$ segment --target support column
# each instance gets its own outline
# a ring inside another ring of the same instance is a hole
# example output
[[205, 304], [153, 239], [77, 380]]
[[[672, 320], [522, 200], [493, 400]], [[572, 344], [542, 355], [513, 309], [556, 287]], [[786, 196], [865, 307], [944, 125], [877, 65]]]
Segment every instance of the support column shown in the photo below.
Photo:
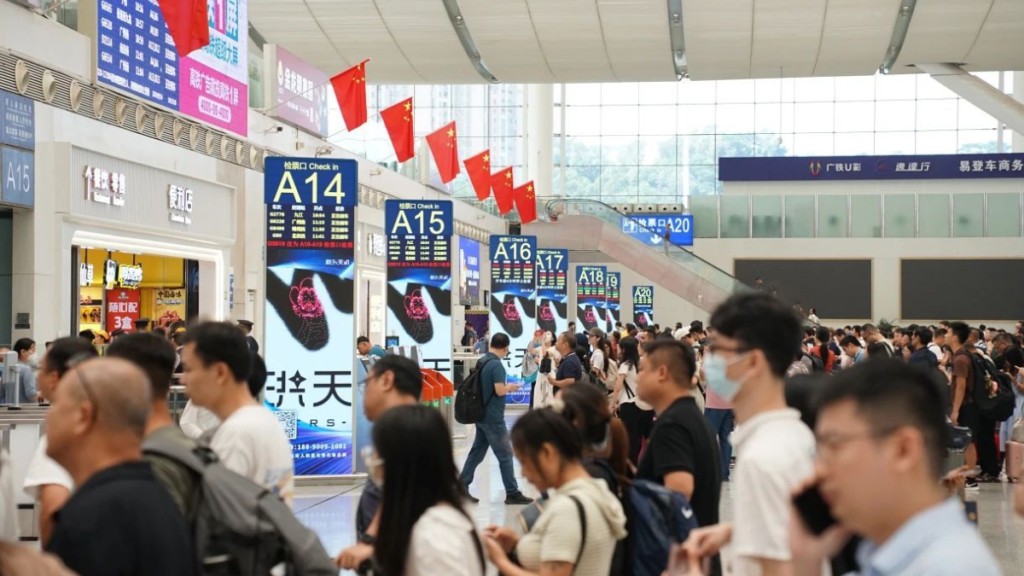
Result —
[[[917, 64], [916, 67], [929, 74], [938, 82], [987, 113], [1019, 134], [1024, 134], [1024, 102], [1016, 100], [958, 66], [951, 64]], [[1020, 85], [1015, 73], [1015, 88]]]
[[531, 84], [526, 87], [526, 152], [526, 169], [527, 179], [533, 179], [538, 196], [554, 196], [557, 192], [552, 187], [553, 150], [554, 138], [553, 113], [553, 86], [549, 84]]

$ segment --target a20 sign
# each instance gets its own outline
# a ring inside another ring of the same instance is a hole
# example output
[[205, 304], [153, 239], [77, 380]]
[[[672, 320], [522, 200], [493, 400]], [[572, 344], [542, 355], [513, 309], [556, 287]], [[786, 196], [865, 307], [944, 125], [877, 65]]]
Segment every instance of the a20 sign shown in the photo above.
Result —
[[648, 307], [653, 306], [653, 286], [634, 286], [633, 291], [633, 305], [639, 307], [639, 306]]
[[358, 202], [358, 165], [355, 160], [308, 158], [268, 157], [264, 163], [264, 181], [265, 203], [277, 205], [304, 205], [355, 206]]
[[425, 201], [387, 200], [385, 204], [385, 223], [388, 235], [400, 237], [409, 236], [426, 236], [449, 237], [453, 235], [453, 206], [451, 201]]

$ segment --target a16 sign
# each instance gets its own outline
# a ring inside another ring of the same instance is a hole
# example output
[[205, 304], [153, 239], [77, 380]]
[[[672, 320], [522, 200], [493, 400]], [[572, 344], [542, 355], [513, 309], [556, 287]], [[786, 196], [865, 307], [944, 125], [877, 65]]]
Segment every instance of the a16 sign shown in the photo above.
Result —
[[357, 187], [358, 165], [356, 160], [308, 158], [266, 157], [264, 164], [265, 203], [281, 205], [312, 205], [355, 206], [358, 202], [358, 191]]
[[501, 241], [493, 243], [491, 257], [493, 261], [502, 261], [531, 262], [534, 257], [534, 242], [529, 241], [531, 237], [510, 237], [506, 236], [501, 238]]
[[387, 235], [392, 236], [431, 236], [448, 237], [453, 235], [453, 205], [451, 201], [423, 201], [387, 200], [385, 204], [385, 221], [388, 226]]

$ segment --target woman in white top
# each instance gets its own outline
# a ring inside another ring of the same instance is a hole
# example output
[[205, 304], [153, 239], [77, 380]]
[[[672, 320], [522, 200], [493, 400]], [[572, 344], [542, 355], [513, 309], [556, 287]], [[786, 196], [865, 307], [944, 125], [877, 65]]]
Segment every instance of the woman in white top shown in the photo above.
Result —
[[437, 410], [421, 405], [407, 405], [388, 409], [375, 423], [372, 431], [374, 451], [367, 459], [370, 479], [382, 487], [379, 525], [374, 548], [375, 562], [381, 573], [391, 576], [491, 576], [497, 574], [486, 558], [481, 540], [471, 519], [463, 508], [466, 498], [465, 489], [458, 480], [451, 439], [446, 423]]
[[588, 337], [588, 341], [591, 347], [590, 362], [590, 371], [596, 381], [603, 384], [609, 380], [608, 370], [609, 366], [608, 360], [609, 346], [606, 334], [598, 328], [594, 328], [589, 331]]
[[[544, 333], [544, 344], [540, 356], [537, 380], [535, 384], [535, 391], [531, 408], [535, 409], [546, 406], [553, 395], [553, 387], [549, 381], [549, 376], [555, 374], [561, 356], [555, 346], [555, 340], [554, 335], [550, 332]], [[549, 372], [544, 372], [546, 368]]]
[[620, 343], [618, 378], [612, 394], [612, 411], [617, 414], [625, 426], [629, 437], [629, 460], [634, 464], [638, 463], [641, 447], [644, 440], [650, 436], [655, 415], [653, 407], [638, 398], [636, 381], [639, 362], [639, 343], [634, 337], [626, 337]]
[[626, 537], [624, 512], [618, 498], [610, 492], [605, 481], [590, 477], [582, 463], [582, 438], [569, 421], [550, 407], [528, 412], [517, 421], [511, 433], [512, 446], [525, 476], [537, 489], [551, 493], [550, 500], [527, 534], [520, 537], [508, 528], [492, 526], [485, 531], [488, 553], [503, 576], [607, 576], [610, 570], [616, 542]]

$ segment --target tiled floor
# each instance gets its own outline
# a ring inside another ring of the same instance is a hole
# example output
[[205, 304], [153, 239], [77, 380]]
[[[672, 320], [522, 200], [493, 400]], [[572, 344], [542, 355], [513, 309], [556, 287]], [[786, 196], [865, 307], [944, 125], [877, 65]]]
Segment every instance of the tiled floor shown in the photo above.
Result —
[[[301, 521], [316, 530], [328, 551], [333, 555], [355, 541], [354, 520], [361, 486], [343, 486], [302, 487], [297, 490], [295, 509]], [[978, 501], [981, 532], [984, 538], [999, 560], [1006, 576], [1024, 574], [1024, 520], [1014, 514], [1012, 507], [1012, 484], [983, 484], [980, 491], [971, 496]], [[480, 527], [493, 524], [515, 526], [515, 514], [519, 508], [505, 506], [503, 489], [496, 459], [490, 452], [478, 470], [471, 492], [482, 501], [474, 509], [475, 519]], [[723, 490], [721, 506], [723, 519], [731, 518], [731, 498], [727, 483]], [[461, 466], [469, 446], [471, 438], [456, 440], [456, 461]], [[526, 495], [535, 496], [536, 491], [520, 476], [520, 485]]]

